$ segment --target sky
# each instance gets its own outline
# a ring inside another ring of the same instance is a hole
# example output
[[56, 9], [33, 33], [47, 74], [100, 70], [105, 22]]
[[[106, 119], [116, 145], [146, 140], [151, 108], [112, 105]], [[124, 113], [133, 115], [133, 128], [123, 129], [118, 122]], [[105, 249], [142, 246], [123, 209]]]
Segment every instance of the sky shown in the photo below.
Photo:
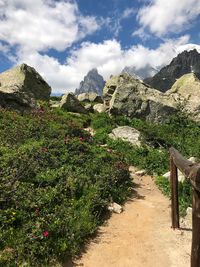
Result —
[[76, 89], [87, 72], [95, 67], [106, 81], [111, 75], [118, 75], [125, 66], [133, 66], [136, 70], [149, 69], [149, 74], [152, 69], [158, 70], [169, 63], [179, 53], [185, 50], [190, 50], [196, 48], [200, 53], [200, 0], [194, 0], [71, 0], [0, 0], [0, 73], [18, 64], [25, 63], [35, 68], [51, 86], [53, 94], [63, 94]]

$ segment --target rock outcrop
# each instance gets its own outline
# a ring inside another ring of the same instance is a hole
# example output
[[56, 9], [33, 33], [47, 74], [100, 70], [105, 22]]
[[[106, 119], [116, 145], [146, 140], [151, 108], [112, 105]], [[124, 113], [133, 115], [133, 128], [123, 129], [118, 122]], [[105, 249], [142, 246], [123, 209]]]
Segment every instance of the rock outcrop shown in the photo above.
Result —
[[75, 95], [78, 95], [83, 93], [94, 92], [98, 94], [96, 95], [102, 95], [104, 84], [105, 86], [105, 82], [102, 76], [98, 73], [97, 69], [91, 69], [93, 70], [89, 71], [87, 75], [85, 76], [83, 81], [81, 81], [79, 88], [75, 90]]
[[73, 93], [69, 93], [65, 94], [62, 98], [60, 103], [60, 107], [66, 111], [71, 112], [77, 113], [81, 113], [86, 114], [87, 112], [87, 111], [84, 107], [79, 101]]
[[1, 88], [0, 86], [0, 108], [12, 109], [22, 111], [37, 108], [37, 104], [36, 101], [23, 93], [18, 91], [18, 88], [13, 87], [11, 88], [3, 87]]
[[194, 73], [190, 73], [184, 75], [175, 82], [171, 89], [166, 92], [165, 95], [171, 97], [181, 106], [183, 111], [190, 115], [193, 120], [200, 121], [200, 100], [199, 102], [200, 96], [200, 81]]
[[151, 78], [144, 79], [144, 82], [157, 89], [163, 92], [164, 92], [170, 89], [172, 85], [176, 82], [176, 80], [185, 74], [193, 72], [193, 74], [194, 72], [199, 79], [200, 77], [200, 55], [197, 51], [196, 49], [189, 51], [185, 51], [181, 53], [171, 61], [171, 63], [160, 70], [156, 75]]
[[170, 95], [166, 95], [150, 87], [129, 75], [127, 74], [121, 74], [121, 75], [113, 77], [107, 82], [104, 88], [103, 95], [104, 101], [104, 105], [108, 107], [110, 115], [123, 115], [127, 116], [131, 118], [136, 118], [145, 119], [152, 122], [165, 122], [169, 120], [169, 116], [176, 113], [177, 109], [177, 104], [174, 100]]
[[8, 108], [22, 110], [30, 108], [36, 108], [36, 100], [49, 100], [50, 95], [51, 91], [51, 87], [49, 86], [35, 69], [25, 64], [21, 65], [13, 68], [0, 74], [0, 106], [3, 108]]

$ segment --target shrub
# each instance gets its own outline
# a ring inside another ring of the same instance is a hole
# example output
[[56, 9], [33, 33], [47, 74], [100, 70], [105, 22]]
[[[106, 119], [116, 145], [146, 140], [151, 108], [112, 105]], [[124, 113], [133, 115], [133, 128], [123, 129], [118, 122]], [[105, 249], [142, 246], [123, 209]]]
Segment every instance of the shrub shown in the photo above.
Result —
[[104, 148], [99, 147], [93, 139], [83, 128], [89, 119], [87, 115], [79, 117], [58, 110], [52, 111], [46, 109], [22, 115], [18, 113], [3, 110], [0, 114], [0, 203], [1, 210], [0, 223], [1, 230], [0, 235], [0, 266], [20, 266], [24, 264], [28, 266], [55, 266], [55, 262], [64, 260], [67, 256], [76, 254], [87, 237], [93, 233], [102, 221], [106, 207], [111, 200], [120, 203], [124, 201], [129, 193], [129, 189], [132, 185], [127, 166], [115, 153], [110, 153]]

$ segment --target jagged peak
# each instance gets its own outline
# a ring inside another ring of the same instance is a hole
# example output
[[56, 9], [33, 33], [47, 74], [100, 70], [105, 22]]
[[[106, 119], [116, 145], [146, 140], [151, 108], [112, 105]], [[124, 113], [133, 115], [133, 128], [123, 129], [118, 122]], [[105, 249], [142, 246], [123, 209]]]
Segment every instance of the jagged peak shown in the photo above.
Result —
[[75, 94], [77, 95], [82, 93], [89, 92], [93, 91], [100, 95], [102, 94], [103, 88], [105, 84], [105, 82], [103, 78], [98, 72], [97, 68], [92, 68], [94, 69], [91, 69], [80, 83], [79, 88], [75, 90]]

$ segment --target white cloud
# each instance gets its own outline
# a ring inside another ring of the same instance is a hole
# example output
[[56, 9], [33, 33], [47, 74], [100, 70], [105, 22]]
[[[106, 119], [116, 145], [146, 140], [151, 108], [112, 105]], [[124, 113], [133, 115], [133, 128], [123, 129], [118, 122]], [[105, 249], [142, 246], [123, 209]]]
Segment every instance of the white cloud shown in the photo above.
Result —
[[130, 17], [132, 15], [136, 14], [137, 10], [134, 8], [126, 8], [123, 12], [121, 17], [123, 18], [121, 19], [126, 19]]
[[[65, 0], [56, 1], [52, 0], [0, 0], [0, 51], [16, 64], [24, 62], [36, 68], [52, 87], [54, 93], [62, 93], [73, 90], [78, 87], [80, 82], [90, 69], [94, 68], [98, 68], [99, 73], [103, 75], [104, 79], [108, 79], [111, 74], [119, 74], [125, 66], [134, 66], [136, 70], [152, 67], [157, 69], [168, 63], [175, 56], [181, 51], [195, 47], [200, 50], [200, 46], [189, 43], [189, 36], [184, 36], [176, 40], [167, 40], [156, 49], [150, 49], [142, 45], [137, 45], [127, 49], [123, 49], [117, 40], [108, 40], [97, 44], [89, 42], [83, 42], [80, 48], [72, 50], [65, 63], [61, 64], [58, 60], [52, 56], [44, 55], [50, 49], [54, 49], [58, 51], [64, 51], [74, 43], [97, 30], [103, 24], [109, 26], [112, 30], [113, 34], [117, 36], [121, 28], [121, 22], [135, 13], [135, 9], [126, 9], [118, 16], [116, 20], [112, 18], [106, 18], [104, 23], [101, 17], [98, 22], [94, 16], [84, 16], [79, 12], [78, 7], [75, 1]], [[197, 6], [189, 11], [186, 0], [181, 0], [179, 11], [169, 13], [175, 6], [169, 8], [168, 4], [164, 4], [165, 9], [168, 15], [168, 19], [164, 18], [156, 13], [163, 8], [164, 1], [158, 0], [153, 0], [151, 5], [141, 10], [139, 14], [139, 19], [142, 26], [150, 28], [153, 33], [164, 34], [166, 29], [171, 25], [177, 26], [182, 25], [179, 21], [185, 21], [185, 17], [192, 19], [198, 11]], [[155, 24], [153, 18], [158, 22], [161, 21], [161, 25]], [[191, 0], [190, 3], [197, 4], [197, 0]], [[171, 19], [174, 15], [178, 16], [172, 21]], [[178, 1], [172, 0], [177, 5]], [[142, 27], [139, 33], [143, 33]], [[12, 51], [13, 47], [17, 54]], [[180, 14], [186, 14], [184, 17]]]
[[11, 45], [18, 45], [22, 49], [30, 51], [40, 51], [52, 48], [62, 52], [68, 47], [69, 47], [76, 41], [97, 30], [99, 26], [95, 18], [88, 16], [85, 17], [79, 14], [77, 3], [66, 0], [55, 1], [51, 0], [8, 0], [0, 0], [0, 40], [4, 41]]
[[162, 36], [166, 34], [171, 32], [173, 33], [180, 32], [187, 27], [191, 26], [191, 22], [200, 14], [200, 1], [198, 0], [152, 0], [149, 4], [140, 9], [138, 15], [138, 19], [142, 29], [147, 28], [153, 33], [158, 36]]
[[189, 50], [196, 48], [200, 53], [200, 45], [192, 44], [189, 43], [189, 37], [187, 35], [175, 40], [167, 40], [156, 49], [150, 49], [141, 45], [134, 46], [127, 50], [123, 50], [119, 42], [115, 40], [108, 40], [98, 44], [87, 42], [82, 44], [81, 48], [73, 51], [71, 55], [67, 60], [65, 64], [60, 64], [57, 59], [44, 55], [44, 56], [38, 53], [28, 54], [21, 52], [19, 55], [19, 63], [25, 62], [35, 67], [49, 83], [52, 87], [54, 93], [65, 93], [68, 91], [72, 91], [79, 86], [80, 82], [89, 70], [96, 67], [101, 75], [103, 75], [104, 79], [108, 79], [111, 74], [119, 74], [125, 66], [134, 66], [136, 70], [147, 68], [150, 72], [153, 68], [158, 69], [167, 64], [179, 53], [185, 50]]

